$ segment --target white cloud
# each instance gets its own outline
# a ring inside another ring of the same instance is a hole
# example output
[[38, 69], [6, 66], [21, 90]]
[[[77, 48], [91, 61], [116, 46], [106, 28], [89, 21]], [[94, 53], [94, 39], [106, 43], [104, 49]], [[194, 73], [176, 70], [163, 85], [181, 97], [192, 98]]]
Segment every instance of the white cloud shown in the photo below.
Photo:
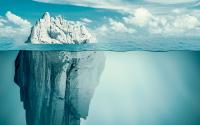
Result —
[[130, 7], [134, 6], [129, 3], [131, 2], [127, 3], [125, 1], [121, 0], [34, 0], [32, 1], [47, 3], [63, 4], [67, 4], [74, 5], [87, 7], [96, 8], [110, 9], [119, 10], [127, 11], [131, 8], [127, 6], [132, 6]]
[[177, 14], [183, 13], [181, 12], [184, 10], [181, 9], [174, 9], [171, 11]]
[[111, 42], [119, 40], [125, 40], [136, 33], [136, 30], [132, 27], [133, 28], [128, 28], [130, 27], [126, 26], [124, 22], [115, 20], [111, 18], [109, 18], [104, 24], [100, 26], [95, 28], [92, 30], [97, 39], [98, 42], [107, 41], [107, 42]]
[[105, 37], [106, 39], [111, 37], [110, 33], [111, 34], [112, 33], [110, 29], [109, 30], [108, 25], [105, 24], [99, 27], [94, 28], [96, 29], [92, 29], [92, 32], [98, 42], [105, 40]]
[[176, 10], [176, 15], [155, 15], [153, 14], [148, 10], [144, 8], [138, 8], [135, 12], [135, 13], [126, 17], [123, 17], [124, 21], [128, 24], [132, 25], [133, 26], [131, 27], [138, 26], [142, 28], [150, 33], [155, 34], [167, 34], [174, 35], [181, 34], [185, 32], [191, 32], [189, 31], [199, 30], [200, 22], [198, 18], [198, 17], [195, 16], [190, 14], [185, 13], [181, 13], [181, 11]]
[[131, 28], [128, 28], [124, 25], [126, 24], [121, 23], [123, 22], [116, 21], [111, 18], [109, 20], [110, 28], [114, 31], [120, 33], [134, 33], [135, 31], [135, 30]]
[[[110, 9], [115, 10], [119, 12], [123, 12], [128, 13], [137, 8], [142, 6], [150, 8], [156, 12], [157, 10], [158, 14], [160, 11], [166, 11], [170, 10], [170, 8], [170, 7], [174, 7], [175, 8], [177, 6], [173, 6], [175, 4], [176, 4], [180, 5], [178, 7], [182, 7], [182, 8], [195, 6], [199, 6], [199, 0], [140, 0], [136, 1], [128, 0], [33, 0], [33, 1], [46, 3], [61, 4], [65, 4], [79, 6], [95, 8]], [[168, 6], [160, 6], [153, 3], [163, 4], [163, 5], [167, 4]]]
[[148, 28], [150, 33], [161, 34], [167, 34], [174, 35], [181, 34], [188, 35], [183, 33], [191, 33], [196, 30], [198, 30], [199, 25], [200, 27], [200, 23], [199, 21], [196, 17], [188, 15], [181, 15], [174, 18], [175, 19], [171, 18], [157, 17], [156, 18], [155, 16], [151, 22], [149, 22]]
[[200, 23], [198, 19], [197, 18], [197, 17], [189, 15], [180, 15], [182, 16], [177, 16], [173, 22], [172, 21], [172, 25], [176, 28], [181, 29], [193, 29], [197, 27], [198, 26], [200, 26]]
[[176, 4], [189, 3], [199, 1], [197, 0], [147, 0], [145, 1], [155, 3], [168, 4]]
[[133, 24], [137, 25], [142, 26], [146, 25], [152, 17], [152, 15], [147, 9], [143, 8], [139, 8], [135, 10], [134, 15], [131, 15], [127, 17], [124, 17], [124, 21], [129, 24]]
[[125, 33], [132, 34], [136, 32], [136, 30], [132, 28], [128, 28], [123, 22], [117, 21], [111, 18], [109, 18], [107, 22], [99, 27], [97, 28], [96, 29], [97, 32], [98, 30], [97, 35], [99, 31], [100, 33], [107, 34], [109, 33], [107, 32], [111, 33], [115, 33], [113, 34], [119, 33], [123, 33], [121, 34]]
[[4, 25], [0, 20], [0, 26], [3, 26]]
[[31, 27], [31, 23], [28, 21], [16, 15], [9, 11], [5, 14], [7, 15], [4, 17], [1, 16], [0, 19], [0, 38], [6, 38], [13, 39], [17, 44], [24, 43], [28, 36], [30, 32]]
[[200, 1], [196, 2], [194, 6], [198, 6], [196, 7], [200, 6], [200, 2], [198, 2]]
[[108, 31], [109, 31], [109, 29], [107, 25], [103, 25], [97, 28], [97, 29], [101, 34], [101, 32], [104, 33]]
[[0, 26], [1, 26], [5, 25], [3, 24], [7, 22], [6, 20], [2, 19], [1, 15], [0, 18]]
[[97, 27], [94, 31], [94, 32], [97, 37], [97, 39], [102, 41], [105, 40], [110, 40], [114, 41], [119, 40], [131, 40], [135, 38], [138, 38], [146, 36], [146, 37], [150, 37], [155, 35], [159, 37], [160, 36], [166, 36], [164, 37], [170, 36], [174, 37], [179, 36], [183, 37], [192, 36], [199, 36], [200, 32], [200, 19], [199, 15], [189, 11], [189, 12], [183, 9], [181, 10], [171, 10], [171, 13], [170, 13], [166, 15], [160, 15], [154, 14], [148, 10], [144, 8], [139, 8], [132, 12], [133, 13], [121, 18], [122, 19], [118, 18], [118, 20], [114, 20], [113, 18], [110, 18], [104, 23], [99, 27]]
[[93, 21], [87, 18], [82, 18], [81, 21], [85, 23], [92, 23]]
[[31, 25], [30, 22], [26, 21], [28, 20], [23, 19], [20, 17], [16, 15], [9, 11], [6, 13], [6, 16], [8, 20], [9, 21], [20, 26], [30, 26]]

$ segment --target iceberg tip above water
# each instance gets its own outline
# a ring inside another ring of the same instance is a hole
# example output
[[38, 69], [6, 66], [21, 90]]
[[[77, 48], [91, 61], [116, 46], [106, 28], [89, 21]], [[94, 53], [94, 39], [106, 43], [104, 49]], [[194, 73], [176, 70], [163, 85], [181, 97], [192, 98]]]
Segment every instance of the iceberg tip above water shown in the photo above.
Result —
[[47, 12], [45, 12], [41, 19], [38, 20], [31, 30], [31, 33], [26, 43], [39, 44], [76, 44], [91, 43], [95, 42], [95, 37], [91, 35], [91, 34], [83, 24], [79, 22], [65, 20], [62, 16], [51, 17], [49, 13]]

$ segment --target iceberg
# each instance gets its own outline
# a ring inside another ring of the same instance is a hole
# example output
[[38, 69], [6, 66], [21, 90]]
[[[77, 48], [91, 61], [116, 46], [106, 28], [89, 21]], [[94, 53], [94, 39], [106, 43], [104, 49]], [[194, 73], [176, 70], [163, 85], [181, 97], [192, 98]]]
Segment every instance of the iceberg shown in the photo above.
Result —
[[[98, 86], [101, 74], [104, 68], [105, 62], [105, 57], [103, 52], [89, 51], [91, 52], [77, 52], [55, 51], [20, 51], [16, 59], [15, 64], [15, 76], [14, 81], [20, 88], [21, 101], [23, 102], [24, 108], [26, 112], [26, 119], [27, 125], [80, 125], [80, 118], [86, 119], [88, 115], [89, 107], [92, 98], [96, 87]], [[50, 17], [49, 13], [45, 13], [43, 17], [33, 27], [30, 35], [26, 43], [37, 44], [81, 44], [90, 43], [94, 40], [92, 36], [86, 28], [81, 24], [77, 22], [73, 22], [67, 21], [61, 17]]]
[[42, 18], [38, 20], [31, 30], [31, 33], [26, 43], [39, 44], [78, 44], [89, 43], [93, 43], [97, 40], [93, 36], [86, 28], [81, 22], [77, 21], [78, 22], [73, 21], [69, 21], [62, 18], [62, 16], [51, 17], [49, 13], [47, 11], [42, 17]]

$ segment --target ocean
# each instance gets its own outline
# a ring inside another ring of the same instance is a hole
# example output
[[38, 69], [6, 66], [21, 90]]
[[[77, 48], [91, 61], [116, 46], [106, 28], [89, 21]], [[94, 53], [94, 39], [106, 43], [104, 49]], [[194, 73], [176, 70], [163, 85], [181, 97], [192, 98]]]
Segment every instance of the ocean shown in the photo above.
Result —
[[[100, 78], [99, 83], [94, 93], [89, 106], [89, 111], [87, 119], [81, 119], [81, 125], [135, 125], [199, 125], [200, 111], [199, 101], [200, 95], [200, 52], [198, 51], [169, 51], [165, 52], [133, 51], [126, 52], [106, 51], [102, 51], [105, 56], [105, 67]], [[23, 104], [20, 100], [20, 91], [18, 86], [14, 82], [15, 67], [14, 62], [19, 51], [0, 51], [0, 120], [0, 125], [26, 125], [25, 115], [25, 111], [23, 108]], [[56, 45], [64, 48], [67, 47], [75, 45], [64, 46]], [[55, 47], [48, 45], [44, 45], [48, 47]], [[43, 47], [43, 45], [36, 45], [37, 46]], [[70, 50], [74, 51], [75, 49]]]
[[147, 38], [137, 39], [130, 41], [121, 41], [116, 39], [116, 42], [107, 42], [101, 41], [97, 43], [81, 44], [53, 44], [55, 45], [48, 44], [36, 45], [24, 43], [25, 44], [14, 44], [8, 40], [0, 43], [0, 50], [40, 50], [44, 51], [49, 50], [56, 50], [75, 51], [75, 52], [82, 51], [115, 51], [119, 52], [134, 51], [155, 51], [153, 52], [162, 51], [182, 51], [186, 50], [193, 51], [199, 51], [200, 49], [199, 38], [193, 37], [192, 39], [191, 37], [185, 38], [167, 38], [163, 37], [161, 38]]

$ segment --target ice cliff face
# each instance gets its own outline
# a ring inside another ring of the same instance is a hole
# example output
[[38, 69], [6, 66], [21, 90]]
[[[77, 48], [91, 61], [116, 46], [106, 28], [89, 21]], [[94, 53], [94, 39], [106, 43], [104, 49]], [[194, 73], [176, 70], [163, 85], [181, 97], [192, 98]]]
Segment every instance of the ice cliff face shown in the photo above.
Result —
[[84, 25], [79, 22], [68, 21], [64, 19], [60, 16], [55, 17], [50, 17], [50, 15], [47, 11], [40, 20], [36, 22], [35, 26], [32, 28], [31, 33], [28, 40], [27, 39], [27, 43], [38, 44], [75, 44], [90, 43], [95, 42], [95, 38], [89, 32]]
[[[100, 76], [103, 70], [105, 58], [103, 52], [77, 52], [55, 51], [20, 51], [17, 57], [15, 64], [15, 80], [16, 84], [20, 87], [21, 101], [23, 101], [24, 107], [26, 111], [26, 117], [27, 125], [80, 125], [80, 118], [87, 118], [88, 114], [89, 106], [91, 99], [98, 84]], [[51, 32], [49, 25], [54, 25], [53, 23], [48, 25], [40, 25], [44, 22], [40, 20], [33, 29], [29, 38], [28, 42], [33, 43], [81, 43], [90, 42], [89, 36], [82, 35], [82, 32], [86, 32], [79, 29], [77, 33], [74, 28], [70, 29], [72, 37], [67, 38], [66, 34], [60, 35], [55, 35], [53, 31]], [[68, 27], [76, 27], [75, 24], [63, 24], [63, 29], [68, 29]], [[46, 13], [42, 20], [49, 22], [50, 18], [48, 13]], [[64, 19], [58, 23], [62, 22], [67, 23]], [[60, 19], [56, 19], [52, 22], [56, 22]], [[58, 28], [58, 32], [64, 31]], [[67, 39], [67, 41], [63, 40]]]

